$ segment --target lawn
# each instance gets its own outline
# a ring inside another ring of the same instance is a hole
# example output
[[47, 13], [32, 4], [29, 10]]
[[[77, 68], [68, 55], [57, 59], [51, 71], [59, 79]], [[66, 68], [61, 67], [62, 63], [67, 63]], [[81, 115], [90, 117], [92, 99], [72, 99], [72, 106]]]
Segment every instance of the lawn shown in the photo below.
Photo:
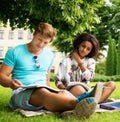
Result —
[[[71, 119], [73, 118], [66, 120], [62, 119], [58, 116], [53, 114], [51, 115], [46, 115], [33, 117], [27, 118], [21, 115], [20, 113], [10, 110], [8, 106], [8, 102], [10, 98], [11, 93], [11, 89], [2, 87], [1, 85], [0, 87], [0, 122], [38, 122], [36, 121], [41, 122], [120, 122], [120, 112], [108, 113], [96, 113], [90, 118], [85, 120], [81, 120]], [[116, 82], [117, 86], [116, 90], [114, 92], [111, 96], [111, 98], [118, 99], [120, 99], [120, 82]], [[51, 85], [55, 88], [54, 84], [52, 81]], [[96, 83], [90, 83], [93, 85]]]

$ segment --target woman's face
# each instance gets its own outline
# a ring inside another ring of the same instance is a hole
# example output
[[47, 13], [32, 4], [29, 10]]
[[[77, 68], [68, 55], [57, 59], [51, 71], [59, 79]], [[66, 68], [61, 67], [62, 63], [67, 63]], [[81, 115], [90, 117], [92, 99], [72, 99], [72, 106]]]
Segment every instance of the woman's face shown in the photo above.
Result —
[[92, 43], [88, 41], [85, 41], [83, 42], [79, 45], [78, 52], [81, 58], [83, 58], [87, 56], [91, 51], [93, 47]]

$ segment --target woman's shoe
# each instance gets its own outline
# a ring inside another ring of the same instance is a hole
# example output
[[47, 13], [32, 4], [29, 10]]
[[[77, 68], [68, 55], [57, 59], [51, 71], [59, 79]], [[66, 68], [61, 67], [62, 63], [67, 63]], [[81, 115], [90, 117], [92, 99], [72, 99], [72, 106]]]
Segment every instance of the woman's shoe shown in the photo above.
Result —
[[83, 99], [89, 97], [94, 97], [96, 99], [97, 103], [98, 103], [101, 97], [103, 89], [103, 84], [100, 82], [98, 82], [95, 86], [92, 91], [83, 93], [83, 94], [77, 97], [77, 102], [79, 102]]

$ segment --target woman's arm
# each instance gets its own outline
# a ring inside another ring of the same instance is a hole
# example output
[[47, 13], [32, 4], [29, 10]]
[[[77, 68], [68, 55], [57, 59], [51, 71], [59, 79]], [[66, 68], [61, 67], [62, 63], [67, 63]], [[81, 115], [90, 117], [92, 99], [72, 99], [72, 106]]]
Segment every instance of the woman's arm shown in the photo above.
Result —
[[88, 58], [90, 59], [87, 59], [86, 63], [87, 61], [87, 70], [83, 72], [82, 77], [85, 79], [90, 81], [93, 77], [95, 73], [95, 69], [96, 61], [92, 58]]
[[59, 84], [57, 87], [60, 89], [65, 89], [65, 86], [63, 84]]
[[[86, 62], [84, 62], [82, 60], [78, 54], [77, 51], [74, 51], [72, 55], [74, 59], [75, 59], [78, 64], [78, 65], [80, 68], [82, 72], [82, 79], [85, 79], [87, 81], [91, 80], [93, 78], [95, 70], [95, 67], [96, 61], [92, 58], [87, 59]], [[86, 66], [85, 64], [86, 63]]]
[[74, 51], [72, 54], [73, 58], [75, 59], [78, 64], [78, 65], [80, 68], [82, 72], [86, 71], [87, 69], [83, 62], [82, 61], [82, 60], [78, 54], [77, 51]]
[[69, 59], [70, 58], [66, 58], [62, 60], [59, 65], [58, 70], [56, 77], [56, 83], [55, 81], [56, 86], [60, 89], [65, 89], [66, 86], [64, 85], [68, 85], [66, 84], [70, 81], [67, 81], [66, 77], [68, 70], [67, 66], [68, 67], [67, 65], [70, 64]]

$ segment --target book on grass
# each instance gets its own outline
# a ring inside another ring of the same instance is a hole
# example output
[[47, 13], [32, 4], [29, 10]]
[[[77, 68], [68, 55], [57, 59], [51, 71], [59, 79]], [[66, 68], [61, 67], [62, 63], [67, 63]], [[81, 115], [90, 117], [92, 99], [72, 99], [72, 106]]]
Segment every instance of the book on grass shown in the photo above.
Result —
[[120, 101], [113, 101], [115, 102], [102, 103], [100, 104], [100, 108], [110, 110], [116, 110], [120, 109]]

